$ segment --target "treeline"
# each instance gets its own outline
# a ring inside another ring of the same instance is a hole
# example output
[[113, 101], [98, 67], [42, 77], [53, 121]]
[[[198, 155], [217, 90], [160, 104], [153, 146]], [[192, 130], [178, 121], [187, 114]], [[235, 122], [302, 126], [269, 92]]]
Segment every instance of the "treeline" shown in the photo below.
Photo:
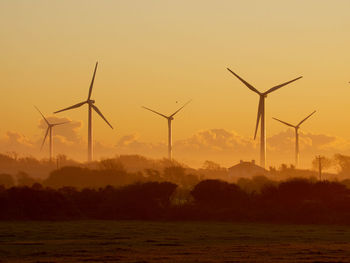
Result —
[[59, 155], [55, 161], [51, 161], [48, 159], [44, 159], [40, 160], [31, 156], [20, 156], [14, 152], [4, 154], [0, 154], [0, 173], [5, 174], [10, 174], [15, 177], [25, 174], [29, 177], [35, 178], [35, 179], [47, 177], [51, 171], [60, 167], [65, 166], [77, 166], [82, 165], [77, 162], [69, 159], [63, 155]]
[[[308, 178], [312, 177], [320, 179], [317, 168], [320, 163], [314, 162], [315, 170], [310, 170], [296, 169], [293, 165], [289, 166], [282, 164], [279, 168], [271, 167], [264, 173], [258, 172], [247, 175], [242, 166], [243, 180], [239, 173], [230, 174], [230, 169], [222, 167], [218, 164], [210, 161], [205, 161], [202, 167], [197, 169], [192, 168], [173, 160], [163, 159], [156, 160], [137, 155], [122, 155], [88, 163], [81, 163], [68, 159], [65, 155], [58, 156], [56, 162], [51, 162], [45, 159], [39, 160], [32, 157], [19, 157], [14, 153], [10, 154], [0, 154], [0, 184], [7, 187], [18, 186], [30, 186], [35, 183], [39, 183], [45, 187], [59, 188], [65, 186], [70, 186], [80, 188], [94, 188], [104, 187], [110, 185], [118, 187], [139, 182], [148, 182], [152, 181], [161, 182], [168, 181], [176, 184], [182, 187], [191, 188], [200, 181], [207, 179], [218, 179], [239, 184], [245, 184], [245, 180], [257, 175], [266, 175], [270, 180], [277, 181], [282, 181], [290, 178], [299, 177]], [[343, 180], [350, 177], [350, 157], [338, 154], [331, 158], [322, 157], [322, 167], [323, 169], [321, 179], [333, 180]], [[326, 173], [326, 169], [332, 166], [336, 167], [338, 172], [332, 174]]]
[[170, 204], [170, 198], [177, 186], [174, 184], [166, 182], [162, 183], [154, 182], [149, 183], [137, 184], [127, 186], [120, 188], [116, 188], [109, 186], [98, 189], [84, 189], [80, 191], [72, 187], [65, 187], [58, 189], [44, 188], [39, 184], [35, 184], [31, 187], [13, 187], [8, 189], [2, 188], [0, 191], [0, 220], [64, 220], [87, 219], [155, 219], [162, 218]]
[[297, 178], [275, 184], [269, 184], [262, 188], [260, 192], [254, 192], [248, 193], [244, 191], [237, 185], [215, 180], [209, 180], [201, 182], [197, 185], [191, 193], [194, 199], [193, 204], [189, 205], [187, 212], [183, 215], [190, 214], [189, 218], [194, 219], [231, 220], [249, 222], [293, 223], [314, 224], [350, 224], [350, 190], [343, 184], [338, 182], [318, 181]]
[[36, 183], [37, 183], [45, 187], [56, 188], [56, 189], [68, 186], [80, 189], [85, 188], [99, 188], [107, 186], [119, 187], [137, 183], [154, 182], [171, 182], [184, 188], [191, 188], [201, 180], [200, 176], [193, 174], [187, 169], [181, 166], [170, 166], [165, 168], [161, 172], [154, 169], [148, 169], [143, 172], [129, 172], [124, 169], [123, 166], [117, 167], [105, 167], [97, 169], [92, 169], [84, 167], [68, 166], [52, 171], [46, 179], [35, 179], [24, 173], [18, 173], [16, 176], [16, 183], [12, 175], [0, 173], [0, 186], [2, 185], [7, 188], [15, 186], [31, 186]]
[[71, 186], [79, 188], [87, 188], [103, 187], [108, 185], [112, 185], [117, 187], [138, 182], [157, 181], [161, 182], [166, 181], [170, 181], [180, 185], [186, 184], [190, 187], [197, 183], [199, 176], [198, 171], [187, 166], [179, 163], [174, 160], [163, 159], [157, 160], [150, 159], [137, 155], [123, 155], [112, 158], [104, 159], [88, 163], [79, 163], [69, 159], [65, 156], [58, 156], [56, 162], [51, 162], [45, 159], [39, 160], [32, 157], [20, 157], [14, 154], [0, 154], [0, 184], [6, 187], [19, 186], [30, 186], [35, 183], [39, 183], [44, 186], [52, 187], [56, 188], [66, 186]]
[[172, 182], [148, 182], [129, 185], [117, 188], [110, 186], [97, 189], [91, 189], [87, 188], [79, 190], [72, 187], [64, 187], [55, 189], [36, 184], [31, 187], [22, 187], [0, 188], [0, 220], [76, 220], [80, 219], [129, 220], [218, 220], [246, 222], [296, 223], [309, 224], [350, 224], [350, 191], [345, 185], [338, 182], [320, 181], [315, 181], [304, 179], [294, 179], [276, 184], [267, 184], [258, 191], [247, 192], [236, 184], [226, 182], [218, 180], [204, 180], [195, 185], [193, 189], [187, 192]]

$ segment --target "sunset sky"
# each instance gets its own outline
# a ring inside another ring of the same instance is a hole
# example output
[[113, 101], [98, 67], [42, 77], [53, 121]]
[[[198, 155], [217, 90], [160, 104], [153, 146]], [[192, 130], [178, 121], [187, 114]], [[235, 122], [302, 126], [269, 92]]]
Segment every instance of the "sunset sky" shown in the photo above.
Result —
[[282, 1], [278, 0], [176, 1], [114, 1], [60, 0], [54, 1], [0, 0], [0, 46], [1, 50], [0, 107], [2, 122], [0, 129], [0, 152], [14, 151], [41, 157], [47, 155], [47, 147], [40, 153], [40, 146], [45, 127], [33, 106], [38, 106], [44, 114], [55, 120], [69, 119], [73, 122], [56, 130], [56, 151], [81, 160], [86, 160], [87, 106], [53, 116], [52, 112], [86, 99], [95, 61], [99, 62], [92, 98], [115, 129], [110, 129], [95, 113], [93, 126], [97, 158], [126, 153], [137, 153], [151, 157], [166, 156], [167, 125], [166, 120], [140, 108], [144, 105], [169, 115], [192, 97], [193, 101], [176, 116], [173, 125], [174, 157], [188, 164], [198, 166], [207, 158], [228, 166], [242, 159], [258, 159], [258, 141], [252, 141], [259, 98], [225, 69], [229, 67], [261, 91], [299, 76], [303, 78], [269, 95], [266, 102], [267, 134], [268, 138], [267, 165], [294, 162], [294, 133], [271, 118], [276, 117], [295, 124], [314, 110], [318, 111], [302, 128], [301, 165], [309, 168], [312, 157], [318, 154], [331, 155], [335, 153], [350, 154], [350, 102], [350, 14], [350, 0], [294, 0]]

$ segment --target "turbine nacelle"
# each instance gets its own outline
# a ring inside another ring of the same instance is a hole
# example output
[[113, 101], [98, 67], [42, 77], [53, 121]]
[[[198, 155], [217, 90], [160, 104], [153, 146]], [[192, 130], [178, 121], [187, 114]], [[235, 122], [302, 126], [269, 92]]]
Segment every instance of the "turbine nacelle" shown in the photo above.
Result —
[[113, 130], [113, 127], [103, 115], [102, 113], [97, 106], [93, 105], [95, 104], [95, 100], [91, 99], [92, 92], [96, 73], [98, 64], [98, 62], [97, 61], [94, 70], [92, 79], [90, 85], [87, 99], [82, 102], [76, 104], [66, 108], [59, 110], [53, 113], [57, 113], [68, 110], [78, 108], [86, 104], [90, 105], [89, 106], [88, 117], [88, 161], [92, 161], [93, 155], [93, 150], [92, 129], [92, 118], [91, 109], [95, 111]]
[[103, 115], [101, 111], [99, 110], [97, 106], [93, 105], [95, 104], [95, 100], [91, 99], [92, 91], [96, 73], [98, 63], [96, 62], [92, 79], [89, 89], [88, 97], [87, 100], [71, 106], [58, 111], [53, 112], [56, 113], [57, 113], [68, 110], [81, 107], [82, 106], [85, 104], [87, 104], [91, 107], [92, 107], [95, 112], [113, 129], [113, 127]]
[[294, 125], [276, 118], [272, 118], [275, 120], [287, 126], [291, 127], [295, 129], [295, 137], [296, 135], [295, 144], [296, 142], [295, 151], [295, 166], [298, 167], [299, 161], [299, 136], [298, 132], [301, 125], [303, 123], [313, 115], [316, 111], [314, 111], [302, 120], [296, 125]]
[[192, 99], [185, 103], [185, 104], [172, 114], [168, 116], [163, 114], [151, 109], [144, 106], [141, 107], [143, 108], [150, 111], [167, 119], [171, 121], [172, 120], [174, 120], [174, 116], [188, 104], [192, 101]]
[[171, 121], [174, 120], [174, 116], [189, 103], [193, 100], [190, 100], [186, 103], [176, 111], [172, 114], [168, 116], [158, 112], [152, 109], [142, 106], [142, 108], [143, 108], [154, 113], [163, 117], [168, 120], [168, 157], [171, 161], [172, 157], [172, 136], [171, 125]]
[[260, 139], [260, 165], [265, 168], [266, 162], [266, 143], [265, 122], [265, 99], [269, 93], [271, 93], [281, 88], [286, 85], [291, 83], [303, 77], [299, 77], [284, 83], [278, 85], [271, 88], [264, 92], [263, 93], [257, 90], [254, 86], [250, 84], [230, 69], [228, 67], [227, 70], [231, 73], [237, 78], [247, 87], [252, 91], [259, 95], [260, 96], [259, 101], [257, 116], [256, 127], [255, 126], [254, 140], [256, 137], [259, 125], [260, 123], [260, 130], [261, 134]]
[[50, 133], [50, 159], [52, 159], [53, 150], [52, 133], [53, 127], [56, 126], [68, 123], [69, 121], [62, 122], [58, 123], [50, 123], [47, 119], [42, 113], [36, 106], [34, 106], [40, 114], [48, 126], [46, 130], [44, 138], [41, 145], [41, 149], [43, 148], [45, 141], [49, 133]]
[[271, 88], [263, 93], [257, 90], [254, 86], [250, 84], [230, 69], [228, 67], [227, 70], [233, 74], [236, 77], [246, 86], [251, 90], [259, 95], [260, 97], [258, 108], [257, 118], [255, 131], [254, 135], [254, 139], [256, 139], [257, 132], [260, 120], [264, 117], [265, 113], [265, 110], [264, 101], [268, 94], [273, 92], [281, 88], [286, 85], [291, 83], [303, 77], [301, 76], [299, 77], [284, 83], [278, 85]]
[[273, 119], [281, 123], [286, 125], [287, 126], [294, 128], [297, 130], [300, 128], [301, 124], [305, 122], [308, 119], [315, 113], [316, 113], [316, 110], [314, 111], [310, 114], [307, 116], [296, 125], [291, 124], [287, 122], [281, 120], [273, 117]]

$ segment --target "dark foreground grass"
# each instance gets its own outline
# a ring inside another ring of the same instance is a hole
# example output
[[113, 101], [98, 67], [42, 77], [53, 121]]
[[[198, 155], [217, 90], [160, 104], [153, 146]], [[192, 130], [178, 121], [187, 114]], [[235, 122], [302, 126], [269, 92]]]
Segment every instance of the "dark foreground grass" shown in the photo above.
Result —
[[245, 224], [214, 222], [162, 222], [128, 221], [71, 221], [69, 222], [0, 222], [0, 262], [350, 262], [350, 226], [345, 226], [255, 224]]

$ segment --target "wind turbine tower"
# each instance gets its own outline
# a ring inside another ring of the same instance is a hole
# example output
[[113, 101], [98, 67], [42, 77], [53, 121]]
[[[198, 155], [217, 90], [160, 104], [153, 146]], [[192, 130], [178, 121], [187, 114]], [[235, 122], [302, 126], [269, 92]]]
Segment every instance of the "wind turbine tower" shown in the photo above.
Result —
[[58, 123], [50, 123], [45, 117], [39, 109], [35, 106], [34, 106], [41, 115], [44, 120], [48, 126], [41, 146], [41, 150], [43, 148], [45, 141], [48, 135], [49, 135], [49, 151], [50, 155], [49, 156], [51, 162], [53, 158], [53, 127], [64, 124], [68, 123], [69, 121]]
[[88, 162], [91, 162], [93, 159], [93, 142], [92, 135], [93, 131], [92, 126], [92, 110], [93, 110], [113, 129], [112, 125], [111, 125], [103, 115], [102, 113], [95, 104], [95, 100], [91, 100], [92, 91], [96, 73], [98, 62], [96, 62], [96, 63], [92, 79], [90, 86], [88, 95], [87, 100], [74, 105], [55, 112], [53, 113], [58, 113], [64, 111], [80, 107], [85, 104], [88, 104]]
[[167, 119], [168, 125], [168, 159], [171, 160], [172, 160], [172, 128], [171, 123], [172, 125], [172, 120], [174, 120], [174, 116], [182, 109], [188, 104], [192, 101], [191, 100], [187, 102], [180, 108], [172, 114], [168, 116], [167, 116], [163, 114], [146, 107], [143, 106], [143, 108], [161, 116]]
[[301, 125], [303, 123], [315, 113], [317, 111], [313, 111], [313, 112], [301, 121], [296, 125], [293, 125], [284, 121], [280, 120], [276, 118], [272, 118], [286, 125], [295, 129], [295, 163], [295, 167], [297, 168], [299, 164], [299, 134], [298, 132]]
[[268, 94], [271, 93], [276, 90], [301, 78], [303, 77], [301, 76], [292, 80], [273, 87], [263, 93], [259, 91], [254, 87], [239, 76], [234, 72], [231, 69], [227, 68], [228, 72], [229, 71], [235, 76], [245, 85], [251, 90], [259, 95], [260, 98], [259, 101], [258, 109], [256, 126], [254, 135], [254, 139], [256, 139], [257, 132], [259, 124], [259, 122], [261, 122], [260, 131], [261, 131], [260, 142], [260, 166], [264, 168], [265, 168], [266, 164], [266, 137], [265, 116], [265, 100]]

